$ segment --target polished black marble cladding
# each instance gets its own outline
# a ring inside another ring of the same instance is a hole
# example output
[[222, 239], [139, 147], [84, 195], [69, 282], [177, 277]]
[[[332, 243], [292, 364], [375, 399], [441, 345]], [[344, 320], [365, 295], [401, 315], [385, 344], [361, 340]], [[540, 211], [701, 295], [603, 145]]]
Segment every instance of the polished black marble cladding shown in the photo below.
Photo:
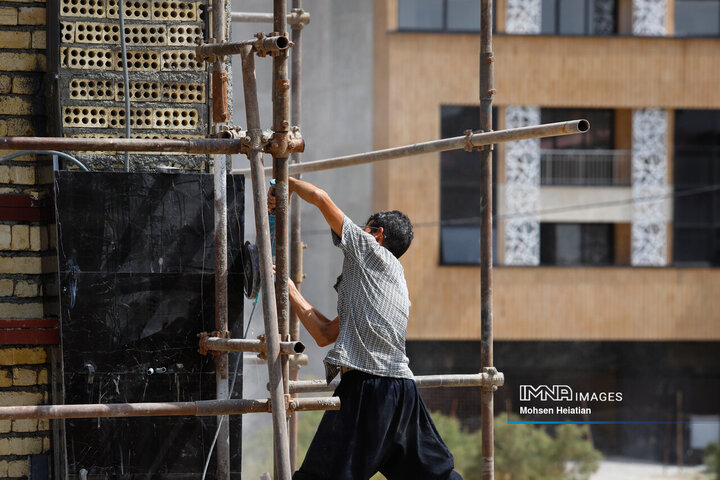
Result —
[[[214, 361], [197, 353], [199, 332], [214, 330], [214, 248], [213, 175], [189, 173], [174, 174], [59, 171], [55, 178], [65, 403], [167, 402], [215, 399]], [[66, 450], [68, 473], [72, 478], [200, 478], [216, 428], [216, 417], [156, 417], [146, 418], [71, 419], [66, 421]], [[240, 176], [228, 176], [228, 208], [229, 322], [234, 338], [242, 337], [242, 263], [239, 258], [243, 235], [244, 207], [244, 179]], [[240, 478], [241, 415], [231, 417], [231, 477]], [[242, 364], [233, 397], [241, 398]], [[214, 459], [208, 469], [207, 478], [215, 478]], [[230, 355], [230, 370], [234, 370], [237, 356]]]

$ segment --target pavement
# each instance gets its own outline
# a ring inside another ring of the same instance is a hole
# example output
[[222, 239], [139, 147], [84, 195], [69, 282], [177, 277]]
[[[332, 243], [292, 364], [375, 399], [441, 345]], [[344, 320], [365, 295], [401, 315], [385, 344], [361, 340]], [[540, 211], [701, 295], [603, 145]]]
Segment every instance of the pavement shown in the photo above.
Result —
[[712, 480], [712, 477], [703, 472], [703, 466], [690, 466], [679, 468], [676, 466], [664, 466], [661, 464], [639, 462], [636, 460], [614, 459], [604, 459], [600, 464], [599, 470], [591, 477], [591, 480]]

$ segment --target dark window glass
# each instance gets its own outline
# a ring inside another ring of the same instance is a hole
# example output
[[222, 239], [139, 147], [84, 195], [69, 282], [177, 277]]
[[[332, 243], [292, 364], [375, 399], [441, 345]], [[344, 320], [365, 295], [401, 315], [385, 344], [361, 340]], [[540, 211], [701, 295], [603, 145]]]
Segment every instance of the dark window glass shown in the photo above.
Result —
[[398, 28], [403, 29], [426, 30], [439, 30], [443, 28], [444, 18], [444, 4], [443, 0], [398, 0]]
[[[481, 184], [480, 165], [480, 152], [467, 152], [463, 150], [442, 152], [440, 169], [441, 193], [440, 215], [441, 219], [441, 264], [476, 265], [480, 263], [480, 244], [481, 232], [480, 227], [481, 203], [480, 188]], [[461, 136], [465, 130], [478, 128], [480, 108], [475, 106], [442, 106], [441, 111], [441, 138]], [[496, 124], [496, 112], [494, 108], [493, 113], [493, 124]], [[496, 168], [492, 168], [495, 177]], [[493, 191], [495, 187], [495, 181], [493, 181]], [[495, 165], [495, 156], [492, 157]]]
[[540, 231], [541, 264], [548, 265], [611, 265], [614, 261], [614, 224], [596, 223], [542, 223]]
[[720, 36], [720, 0], [675, 0], [675, 36]]
[[542, 14], [541, 33], [551, 35], [612, 35], [617, 32], [616, 23], [616, 0], [542, 0]]
[[[398, 30], [422, 31], [479, 32], [481, 19], [481, 0], [398, 0]], [[495, 7], [495, 2], [493, 2], [493, 30], [496, 22]]]
[[720, 191], [718, 187], [720, 183], [720, 110], [675, 110], [675, 130], [674, 179], [675, 189], [673, 230], [674, 228], [673, 254], [674, 262], [678, 264], [703, 265], [720, 265]]

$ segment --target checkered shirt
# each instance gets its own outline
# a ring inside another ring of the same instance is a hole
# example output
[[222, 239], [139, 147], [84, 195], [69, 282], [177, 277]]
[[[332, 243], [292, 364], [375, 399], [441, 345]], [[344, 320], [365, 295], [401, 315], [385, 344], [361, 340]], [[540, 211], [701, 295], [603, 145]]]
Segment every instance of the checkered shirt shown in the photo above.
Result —
[[379, 376], [399, 378], [413, 378], [405, 351], [405, 340], [409, 315], [410, 303], [403, 267], [390, 251], [380, 245], [374, 238], [345, 216], [342, 229], [342, 239], [333, 232], [333, 243], [341, 249], [344, 255], [343, 271], [335, 286], [338, 296], [339, 333], [334, 346], [328, 353], [324, 361], [328, 384], [337, 374], [341, 366], [348, 367]]

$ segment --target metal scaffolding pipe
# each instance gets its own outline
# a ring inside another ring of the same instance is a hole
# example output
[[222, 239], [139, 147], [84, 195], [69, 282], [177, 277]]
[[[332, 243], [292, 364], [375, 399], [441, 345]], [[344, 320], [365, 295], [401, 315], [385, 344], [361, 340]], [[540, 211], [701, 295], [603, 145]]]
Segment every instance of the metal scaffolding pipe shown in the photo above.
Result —
[[[292, 24], [292, 40], [294, 46], [291, 52], [291, 124], [300, 128], [302, 119], [302, 85], [302, 31], [304, 23]], [[301, 204], [298, 198], [290, 204], [290, 277], [300, 291], [303, 276], [303, 246], [301, 238]], [[298, 415], [292, 411], [289, 421], [289, 435], [291, 470], [297, 470]], [[300, 340], [300, 321], [296, 313], [291, 308], [290, 315], [290, 340]], [[297, 381], [299, 374], [299, 365], [289, 365], [290, 374], [289, 381]], [[292, 0], [293, 12], [302, 12], [302, 0]], [[291, 163], [297, 164], [301, 163], [301, 153], [296, 152], [291, 155]], [[300, 179], [300, 174], [295, 176]]]
[[[414, 380], [418, 388], [466, 387], [502, 386], [504, 383], [504, 375], [499, 372], [492, 374], [484, 373], [470, 374], [436, 375], [420, 376], [415, 376]], [[290, 392], [296, 394], [307, 393], [330, 392], [335, 391], [341, 380], [337, 378], [329, 384], [324, 380], [320, 379], [316, 380], [307, 380], [290, 382]]]
[[[183, 416], [209, 416], [257, 413], [273, 413], [272, 402], [268, 399], [229, 399], [227, 400], [210, 400], [191, 402], [92, 404], [54, 405], [0, 407], [0, 420], [35, 419], [90, 418], [134, 417]], [[297, 399], [290, 401], [288, 407], [290, 411], [331, 410], [337, 410], [341, 407], [339, 397], [323, 397]], [[285, 411], [284, 398], [281, 404]]]
[[[493, 346], [492, 259], [492, 150], [487, 148], [480, 151], [480, 175], [482, 179], [480, 187], [481, 230], [480, 253], [481, 317], [481, 332], [480, 359], [483, 372], [494, 371], [493, 362]], [[494, 86], [494, 56], [492, 48], [492, 0], [481, 0], [481, 32], [479, 80], [480, 114], [480, 130], [492, 131], [492, 102], [495, 91]], [[482, 480], [494, 480], [494, 392], [496, 385], [484, 385], [481, 391], [481, 421], [482, 461], [481, 476]]]
[[[241, 339], [233, 339], [214, 337], [206, 337], [200, 339], [200, 347], [201, 351], [244, 352], [249, 352], [266, 353], [266, 344], [264, 340]], [[287, 342], [280, 342], [280, 353], [283, 355], [291, 355], [303, 353], [305, 349], [305, 345], [299, 341], [289, 341]]]
[[251, 146], [248, 156], [251, 164], [254, 211], [259, 254], [265, 335], [267, 346], [267, 359], [271, 398], [275, 407], [272, 416], [274, 450], [276, 454], [276, 463], [282, 480], [290, 480], [289, 447], [285, 404], [280, 402], [284, 397], [279, 335], [277, 325], [277, 311], [275, 299], [275, 289], [273, 283], [273, 269], [266, 194], [265, 177], [262, 160], [261, 132], [255, 72], [254, 54], [248, 45], [241, 53], [243, 84], [248, 132], [251, 136]]
[[[231, 22], [263, 23], [272, 23], [274, 18], [273, 13], [262, 13], [240, 12], [231, 12]], [[310, 15], [302, 10], [298, 11], [294, 3], [292, 13], [286, 15], [286, 20], [288, 24], [294, 27], [300, 25], [301, 27], [308, 24], [310, 20]]]
[[290, 41], [287, 36], [280, 35], [276, 35], [240, 42], [215, 43], [207, 44], [203, 44], [196, 46], [196, 58], [201, 61], [209, 57], [213, 57], [240, 54], [243, 48], [248, 45], [254, 46], [259, 51], [266, 53], [277, 52], [287, 50], [290, 46]]
[[[534, 126], [494, 131], [425, 142], [363, 153], [303, 163], [289, 166], [288, 171], [289, 175], [320, 171], [394, 159], [423, 154], [462, 149], [469, 146], [476, 147], [491, 145], [497, 143], [535, 138], [541, 138], [581, 133], [586, 132], [590, 127], [588, 120], [581, 119], [572, 121], [546, 124]], [[250, 174], [248, 169], [233, 170], [234, 174]]]
[[104, 152], [129, 151], [136, 152], [178, 152], [196, 154], [234, 154], [241, 153], [246, 150], [240, 139], [218, 139], [214, 138], [198, 139], [180, 139], [176, 140], [164, 139], [135, 139], [113, 138], [80, 138], [58, 137], [0, 137], [0, 150], [39, 150], [89, 151]]

